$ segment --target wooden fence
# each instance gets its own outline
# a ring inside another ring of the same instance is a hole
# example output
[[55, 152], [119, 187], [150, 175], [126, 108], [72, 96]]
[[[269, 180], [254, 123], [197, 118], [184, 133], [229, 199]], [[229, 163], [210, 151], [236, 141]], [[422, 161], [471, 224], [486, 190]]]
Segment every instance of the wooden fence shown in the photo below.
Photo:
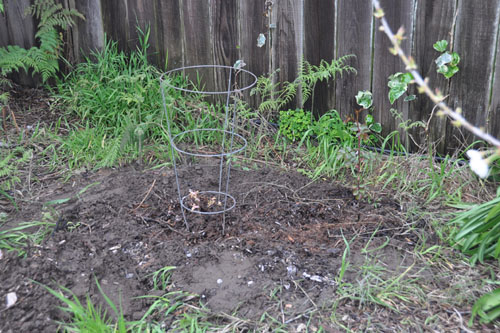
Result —
[[[279, 80], [294, 80], [301, 57], [316, 65], [322, 59], [329, 60], [348, 54], [356, 55], [349, 63], [358, 70], [357, 75], [345, 75], [332, 82], [318, 85], [315, 95], [315, 108], [322, 113], [335, 108], [345, 119], [357, 107], [354, 97], [359, 90], [371, 90], [374, 95], [374, 118], [383, 124], [385, 134], [397, 129], [402, 122], [420, 120], [428, 124], [428, 131], [412, 130], [413, 138], [421, 144], [427, 138], [437, 142], [440, 152], [458, 147], [461, 142], [471, 142], [473, 138], [450, 125], [449, 121], [434, 116], [429, 120], [434, 105], [423, 95], [412, 102], [397, 101], [393, 106], [388, 102], [387, 76], [405, 69], [401, 62], [388, 52], [389, 42], [374, 20], [371, 0], [116, 0], [59, 0], [66, 6], [78, 9], [87, 19], [78, 23], [71, 33], [71, 46], [66, 56], [78, 62], [90, 50], [103, 48], [105, 33], [125, 50], [134, 49], [138, 40], [136, 26], [151, 26], [151, 61], [162, 67], [168, 57], [168, 68], [199, 64], [214, 64], [231, 65], [240, 58], [248, 64], [246, 68], [258, 75], [267, 74], [280, 67]], [[495, 135], [500, 135], [500, 49], [499, 44], [500, 0], [382, 0], [386, 16], [393, 29], [405, 26], [407, 38], [401, 43], [406, 52], [414, 57], [422, 74], [430, 79], [432, 86], [441, 90], [452, 107], [461, 107], [466, 117]], [[36, 25], [31, 18], [22, 16], [30, 0], [4, 0], [6, 12], [0, 16], [0, 45], [17, 44], [26, 47], [33, 45]], [[460, 71], [450, 81], [437, 74], [434, 61], [438, 54], [432, 47], [433, 43], [446, 38], [461, 56]], [[257, 37], [262, 32], [268, 40], [262, 48], [257, 47]], [[397, 109], [402, 118], [394, 117], [390, 109]]]

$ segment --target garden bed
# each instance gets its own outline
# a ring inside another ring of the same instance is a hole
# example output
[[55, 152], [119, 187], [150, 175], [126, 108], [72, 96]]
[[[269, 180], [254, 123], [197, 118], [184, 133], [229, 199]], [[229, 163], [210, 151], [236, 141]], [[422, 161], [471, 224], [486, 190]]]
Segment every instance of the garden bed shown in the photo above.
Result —
[[[39, 162], [22, 171], [24, 184], [17, 201], [18, 211], [5, 199], [2, 204], [9, 215], [0, 227], [0, 232], [19, 226], [21, 222], [40, 221], [48, 225], [41, 243], [22, 248], [24, 255], [3, 249], [0, 258], [0, 297], [5, 300], [8, 293], [15, 293], [17, 300], [8, 308], [0, 304], [0, 332], [55, 332], [59, 326], [58, 322], [71, 322], [73, 317], [60, 309], [64, 304], [46, 289], [68, 288], [86, 306], [86, 296], [95, 304], [105, 307], [112, 321], [116, 317], [103, 295], [107, 295], [116, 306], [121, 308], [126, 320], [167, 330], [181, 331], [186, 330], [238, 331], [331, 332], [350, 329], [354, 331], [449, 331], [466, 330], [472, 302], [480, 292], [477, 282], [496, 271], [487, 265], [471, 269], [460, 255], [441, 242], [431, 227], [429, 215], [410, 213], [411, 203], [402, 204], [387, 194], [368, 195], [366, 200], [357, 200], [350, 189], [332, 180], [320, 179], [314, 181], [293, 169], [272, 168], [264, 163], [244, 164], [241, 159], [231, 171], [230, 193], [236, 198], [237, 206], [226, 214], [224, 234], [221, 215], [207, 216], [187, 213], [190, 230], [185, 228], [177, 193], [174, 173], [168, 164], [154, 167], [135, 164], [92, 171], [83, 168], [65, 172], [42, 167], [44, 146], [31, 142], [24, 142], [34, 147]], [[208, 182], [218, 179], [218, 167], [203, 159], [198, 164], [179, 167], [179, 178], [194, 191], [203, 190]], [[31, 124], [26, 109], [17, 108], [18, 125], [26, 131]], [[481, 332], [495, 331], [495, 325], [480, 326], [472, 327]], [[160, 307], [152, 308], [160, 299], [163, 303]], [[35, 232], [39, 227], [34, 227], [24, 232]], [[65, 297], [73, 297], [66, 290]]]

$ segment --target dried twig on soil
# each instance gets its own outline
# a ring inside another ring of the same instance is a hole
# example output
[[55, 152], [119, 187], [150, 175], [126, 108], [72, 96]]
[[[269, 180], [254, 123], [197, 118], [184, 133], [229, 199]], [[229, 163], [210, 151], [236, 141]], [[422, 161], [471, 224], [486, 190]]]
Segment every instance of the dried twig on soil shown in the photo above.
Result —
[[154, 179], [153, 183], [151, 185], [146, 194], [142, 200], [133, 211], [135, 212], [138, 208], [140, 208], [145, 201], [148, 197], [156, 182], [156, 179]]

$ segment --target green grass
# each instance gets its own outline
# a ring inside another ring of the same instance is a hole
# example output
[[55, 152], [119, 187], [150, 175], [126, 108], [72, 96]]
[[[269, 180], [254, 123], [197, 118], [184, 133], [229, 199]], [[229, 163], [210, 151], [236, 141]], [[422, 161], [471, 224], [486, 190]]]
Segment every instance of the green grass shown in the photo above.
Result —
[[116, 319], [114, 319], [99, 305], [95, 305], [87, 294], [86, 301], [82, 304], [78, 297], [67, 288], [60, 286], [58, 291], [44, 285], [44, 288], [66, 306], [58, 307], [64, 312], [70, 315], [71, 319], [66, 322], [59, 322], [65, 332], [104, 332], [102, 333], [115, 332], [124, 333], [129, 331], [127, 326], [131, 325], [125, 319], [121, 307], [119, 309], [103, 291], [97, 279], [95, 281], [99, 291], [107, 304], [112, 310]]
[[17, 252], [18, 255], [23, 257], [27, 255], [27, 250], [31, 247], [39, 245], [49, 236], [55, 226], [55, 222], [50, 214], [45, 214], [44, 219], [40, 221], [22, 222], [17, 226], [0, 231], [0, 249], [4, 249], [7, 251], [12, 251]]

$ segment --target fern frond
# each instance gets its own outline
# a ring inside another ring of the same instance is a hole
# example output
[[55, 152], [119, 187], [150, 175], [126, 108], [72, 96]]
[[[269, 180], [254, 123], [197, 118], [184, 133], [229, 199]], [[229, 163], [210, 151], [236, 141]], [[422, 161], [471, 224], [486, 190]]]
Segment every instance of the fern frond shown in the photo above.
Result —
[[22, 69], [26, 71], [30, 68], [36, 73], [40, 73], [44, 82], [55, 75], [59, 69], [58, 62], [60, 55], [62, 40], [57, 30], [58, 27], [65, 30], [74, 24], [74, 17], [84, 18], [78, 11], [71, 9], [66, 9], [60, 4], [56, 4], [54, 0], [34, 0], [33, 5], [27, 8], [26, 13], [32, 15], [39, 20], [38, 29], [36, 36], [40, 43], [40, 47], [33, 47], [27, 50], [18, 46], [12, 45], [0, 49], [0, 76], [5, 76], [10, 73]]

